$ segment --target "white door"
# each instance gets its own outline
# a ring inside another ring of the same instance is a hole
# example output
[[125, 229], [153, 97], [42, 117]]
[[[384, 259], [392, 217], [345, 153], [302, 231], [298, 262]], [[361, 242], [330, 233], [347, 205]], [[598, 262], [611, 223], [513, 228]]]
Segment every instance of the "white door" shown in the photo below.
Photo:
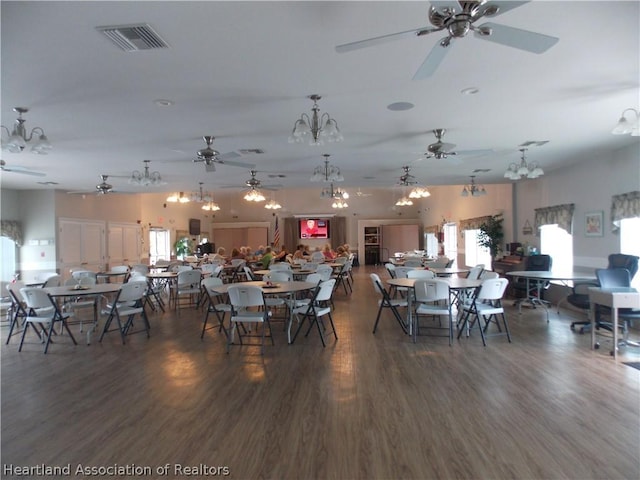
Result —
[[84, 268], [88, 270], [97, 271], [103, 270], [105, 262], [105, 222], [76, 219], [66, 219], [60, 218], [59, 223], [57, 246], [58, 250], [58, 263], [62, 277], [68, 279], [70, 268]]

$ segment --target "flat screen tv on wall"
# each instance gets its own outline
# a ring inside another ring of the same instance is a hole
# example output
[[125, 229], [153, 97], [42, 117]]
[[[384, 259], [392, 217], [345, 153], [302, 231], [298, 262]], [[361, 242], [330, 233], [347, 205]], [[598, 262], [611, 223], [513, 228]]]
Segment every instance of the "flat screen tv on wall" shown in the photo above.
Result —
[[326, 239], [330, 238], [330, 223], [328, 219], [309, 218], [299, 220], [299, 239]]
[[201, 231], [201, 223], [200, 219], [189, 219], [189, 234], [192, 235], [200, 235]]

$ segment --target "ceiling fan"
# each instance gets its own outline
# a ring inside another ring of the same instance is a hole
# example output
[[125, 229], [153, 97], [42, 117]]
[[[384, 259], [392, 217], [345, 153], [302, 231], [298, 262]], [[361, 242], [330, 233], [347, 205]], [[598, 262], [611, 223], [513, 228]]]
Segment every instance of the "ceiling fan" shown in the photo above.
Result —
[[374, 195], [371, 193], [366, 193], [361, 191], [359, 187], [355, 193], [355, 195], [358, 197], [368, 197]]
[[418, 183], [415, 176], [414, 176], [409, 173], [411, 167], [407, 166], [403, 166], [402, 168], [404, 172], [402, 176], [400, 176], [396, 185], [401, 186], [409, 186], [414, 185]]
[[100, 176], [102, 181], [95, 186], [95, 190], [83, 191], [70, 191], [66, 193], [73, 194], [90, 194], [105, 195], [111, 193], [118, 193], [113, 190], [113, 186], [111, 184], [107, 183], [108, 175], [101, 174]]
[[0, 160], [0, 170], [4, 172], [8, 172], [22, 174], [42, 177], [47, 175], [45, 173], [34, 171], [26, 167], [19, 166], [13, 165], [7, 165], [4, 160]]
[[480, 155], [492, 152], [493, 150], [489, 149], [469, 150], [462, 150], [456, 151], [452, 150], [457, 146], [455, 144], [443, 142], [443, 137], [446, 132], [446, 129], [434, 129], [433, 132], [436, 138], [436, 142], [429, 144], [423, 158], [447, 159], [449, 156], [466, 155]]
[[279, 184], [269, 185], [263, 185], [261, 181], [256, 178], [257, 171], [253, 169], [249, 171], [251, 176], [248, 180], [246, 180], [242, 186], [238, 185], [227, 185], [220, 188], [232, 188], [245, 187], [251, 190], [256, 190], [260, 189], [267, 190], [277, 190], [284, 186]]
[[436, 70], [449, 50], [452, 40], [465, 37], [469, 32], [474, 32], [476, 37], [507, 46], [539, 54], [544, 52], [557, 43], [558, 38], [529, 31], [490, 22], [475, 26], [476, 22], [485, 17], [495, 17], [530, 2], [526, 1], [448, 0], [441, 1], [431, 1], [428, 17], [431, 26], [390, 34], [336, 46], [336, 52], [342, 53], [383, 43], [410, 36], [421, 36], [440, 31], [446, 31], [447, 35], [435, 45], [413, 77], [414, 80], [426, 78], [432, 75]]
[[215, 172], [216, 170], [215, 164], [234, 166], [244, 168], [251, 169], [255, 168], [255, 164], [251, 164], [228, 160], [230, 159], [240, 157], [241, 155], [235, 152], [230, 152], [223, 154], [221, 154], [216, 150], [212, 148], [212, 144], [215, 137], [211, 136], [202, 136], [207, 146], [197, 152], [197, 158], [193, 159], [193, 163], [204, 162], [206, 171], [209, 172]]

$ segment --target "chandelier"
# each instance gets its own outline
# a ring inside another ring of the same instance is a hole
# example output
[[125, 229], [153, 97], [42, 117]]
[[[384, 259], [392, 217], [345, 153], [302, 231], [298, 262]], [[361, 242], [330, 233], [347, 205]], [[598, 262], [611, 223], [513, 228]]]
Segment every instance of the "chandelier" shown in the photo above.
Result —
[[259, 202], [265, 201], [266, 199], [262, 193], [255, 187], [251, 187], [248, 192], [243, 196], [246, 201]]
[[34, 127], [27, 137], [27, 130], [24, 124], [26, 120], [22, 118], [22, 114], [28, 112], [28, 108], [20, 107], [14, 107], [13, 111], [19, 114], [16, 120], [12, 131], [10, 132], [8, 128], [3, 125], [1, 127], [3, 131], [6, 131], [8, 138], [6, 141], [2, 140], [2, 148], [14, 153], [21, 153], [32, 139], [34, 134], [38, 135], [37, 139], [31, 147], [31, 152], [38, 154], [45, 155], [53, 148], [41, 127]]
[[348, 192], [339, 189], [335, 189], [332, 182], [329, 187], [326, 187], [322, 189], [320, 194], [321, 198], [339, 198], [345, 200], [349, 198]]
[[[611, 133], [615, 135], [620, 135], [631, 134], [631, 136], [640, 136], [640, 112], [632, 108], [628, 108], [623, 111], [619, 120], [616, 126]], [[630, 122], [626, 119], [625, 114], [628, 112], [632, 112], [634, 116], [633, 120]]]
[[212, 200], [204, 204], [201, 208], [206, 211], [218, 211], [220, 210], [220, 206], [215, 202]]
[[413, 201], [408, 197], [406, 195], [397, 200], [395, 204], [397, 206], [409, 206], [413, 205]]
[[519, 150], [522, 152], [521, 160], [520, 164], [512, 163], [504, 173], [504, 178], [507, 178], [511, 180], [518, 180], [524, 177], [532, 179], [542, 176], [544, 172], [537, 162], [532, 162], [528, 164], [525, 159], [525, 153], [527, 149], [525, 148]]
[[331, 156], [328, 154], [322, 154], [325, 158], [323, 166], [317, 166], [314, 170], [313, 174], [310, 179], [313, 182], [340, 182], [344, 181], [344, 177], [341, 173], [339, 168], [329, 164], [328, 158]]
[[470, 178], [471, 178], [470, 184], [464, 186], [460, 196], [465, 197], [469, 196], [476, 197], [483, 196], [487, 194], [486, 188], [482, 185], [477, 185], [475, 182], [475, 176], [471, 174]]
[[348, 207], [348, 205], [346, 201], [344, 199], [340, 198], [336, 198], [332, 204], [332, 208], [337, 209], [343, 209]]
[[177, 193], [172, 193], [170, 196], [166, 198], [166, 201], [172, 203], [187, 203], [191, 200], [190, 199], [189, 197], [184, 195], [184, 192], [175, 192]]
[[425, 188], [427, 187], [417, 186], [412, 189], [409, 194], [409, 198], [417, 199], [420, 198], [426, 198], [430, 196], [430, 192]]
[[207, 203], [213, 200], [212, 196], [207, 192], [203, 192], [203, 182], [199, 182], [199, 190], [190, 194], [189, 199], [191, 201], [199, 203]]
[[330, 143], [342, 141], [343, 137], [338, 127], [336, 120], [330, 117], [328, 113], [319, 114], [319, 107], [316, 102], [321, 99], [320, 95], [314, 94], [307, 97], [314, 102], [311, 117], [304, 113], [301, 116], [295, 123], [291, 134], [289, 137], [289, 143], [301, 143], [306, 141], [311, 145], [323, 145], [325, 139]]
[[[412, 188], [408, 195], [397, 201], [400, 202], [405, 202], [401, 204], [397, 203], [395, 205], [401, 206], [412, 205], [413, 203], [410, 199], [428, 198], [431, 195], [427, 188], [419, 185]], [[399, 179], [398, 185], [405, 187], [409, 187], [418, 183], [413, 175], [409, 174], [410, 168], [409, 166], [404, 166], [403, 169], [404, 173]]]
[[145, 186], [155, 186], [164, 184], [161, 177], [160, 173], [156, 171], [150, 173], [149, 166], [150, 160], [144, 160], [145, 165], [143, 173], [137, 170], [133, 171], [128, 181], [131, 184]]

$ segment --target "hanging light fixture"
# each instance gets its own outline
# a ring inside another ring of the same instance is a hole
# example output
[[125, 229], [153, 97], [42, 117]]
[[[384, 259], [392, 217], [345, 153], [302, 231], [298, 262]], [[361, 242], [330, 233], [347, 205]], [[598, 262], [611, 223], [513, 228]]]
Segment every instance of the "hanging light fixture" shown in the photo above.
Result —
[[[632, 136], [640, 136], [640, 111], [636, 110], [632, 108], [628, 108], [623, 111], [619, 120], [616, 126], [611, 133], [615, 135], [622, 135], [629, 134]], [[628, 121], [625, 116], [627, 112], [632, 112], [634, 117], [632, 121]]]
[[408, 197], [406, 195], [397, 200], [395, 204], [397, 206], [409, 206], [413, 205], [413, 201]]
[[204, 204], [201, 208], [206, 211], [218, 211], [220, 210], [220, 206], [215, 202], [212, 200]]
[[464, 186], [460, 196], [465, 197], [469, 196], [476, 197], [483, 196], [487, 194], [485, 187], [483, 185], [479, 185], [475, 183], [475, 176], [471, 174], [470, 178], [471, 178], [470, 184]]
[[427, 198], [431, 195], [427, 188], [416, 184], [418, 183], [415, 177], [409, 173], [410, 167], [408, 166], [402, 166], [404, 173], [399, 179], [398, 185], [405, 188], [412, 187], [409, 194], [399, 199], [396, 205], [401, 206], [412, 205], [413, 203], [411, 199]]
[[344, 177], [341, 173], [339, 168], [335, 166], [329, 164], [329, 154], [322, 154], [325, 158], [324, 165], [316, 167], [310, 179], [313, 182], [340, 182], [344, 181]]
[[266, 199], [262, 193], [255, 187], [251, 187], [248, 192], [243, 196], [246, 201], [250, 201], [258, 203], [259, 202], [265, 201]]
[[343, 209], [348, 207], [348, 203], [344, 200], [341, 198], [337, 198], [333, 201], [332, 206], [332, 208], [337, 209]]
[[320, 95], [314, 94], [307, 97], [314, 102], [311, 117], [304, 113], [301, 116], [295, 123], [291, 134], [289, 138], [289, 143], [301, 143], [306, 141], [311, 145], [323, 145], [325, 139], [330, 143], [342, 141], [343, 137], [338, 127], [336, 120], [330, 117], [328, 113], [319, 114], [319, 107], [316, 102], [321, 99]]
[[147, 186], [154, 186], [166, 184], [162, 180], [160, 173], [158, 171], [150, 172], [149, 166], [150, 160], [144, 160], [145, 165], [142, 173], [137, 170], [133, 171], [130, 178], [129, 177], [128, 183], [136, 185]]
[[203, 192], [203, 182], [199, 182], [199, 190], [190, 194], [189, 200], [198, 203], [207, 203], [213, 200], [212, 196], [207, 192]]
[[521, 160], [520, 164], [512, 163], [504, 173], [504, 178], [507, 178], [511, 180], [518, 180], [524, 177], [532, 179], [542, 176], [544, 172], [537, 162], [532, 162], [528, 164], [525, 159], [525, 153], [527, 149], [525, 148], [519, 150], [522, 152]]
[[167, 197], [166, 201], [172, 203], [187, 203], [191, 200], [190, 199], [189, 197], [184, 195], [184, 192], [175, 192], [177, 193], [173, 193], [168, 197]]
[[265, 208], [267, 209], [274, 210], [281, 209], [282, 207], [279, 203], [272, 198], [270, 201], [265, 204]]
[[413, 198], [415, 199], [422, 198], [426, 198], [430, 196], [431, 195], [429, 191], [428, 191], [426, 187], [418, 186], [417, 186], [413, 188], [412, 189], [409, 194], [409, 198]]
[[27, 130], [24, 124], [26, 120], [22, 118], [22, 114], [28, 112], [28, 108], [20, 107], [14, 107], [13, 111], [19, 114], [15, 122], [13, 130], [10, 132], [8, 128], [3, 125], [1, 127], [4, 134], [5, 130], [7, 134], [7, 140], [2, 140], [2, 148], [14, 153], [21, 153], [32, 139], [34, 134], [38, 135], [37, 139], [33, 144], [30, 151], [37, 154], [46, 155], [53, 148], [45, 134], [44, 130], [40, 127], [34, 127], [27, 137]]

